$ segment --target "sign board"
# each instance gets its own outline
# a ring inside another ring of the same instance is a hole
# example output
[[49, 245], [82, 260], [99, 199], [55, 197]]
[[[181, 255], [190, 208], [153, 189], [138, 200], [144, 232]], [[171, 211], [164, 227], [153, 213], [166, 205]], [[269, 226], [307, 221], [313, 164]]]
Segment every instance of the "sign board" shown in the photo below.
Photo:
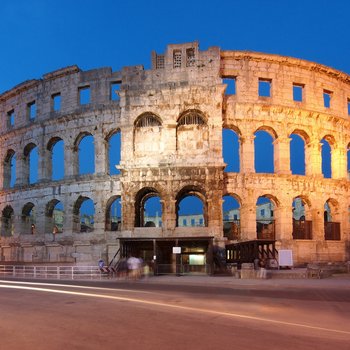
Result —
[[293, 267], [293, 257], [292, 250], [279, 250], [278, 253], [278, 260], [279, 266]]
[[181, 247], [174, 247], [172, 248], [173, 254], [181, 254]]

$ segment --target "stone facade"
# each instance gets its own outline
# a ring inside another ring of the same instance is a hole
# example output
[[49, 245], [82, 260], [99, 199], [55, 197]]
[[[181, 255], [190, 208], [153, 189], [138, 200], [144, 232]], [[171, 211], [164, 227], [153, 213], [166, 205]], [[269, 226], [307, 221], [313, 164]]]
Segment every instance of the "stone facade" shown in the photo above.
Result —
[[[2, 215], [1, 260], [7, 262], [61, 262], [93, 265], [101, 258], [109, 261], [120, 246], [120, 239], [187, 239], [206, 238], [215, 246], [224, 247], [228, 240], [223, 231], [223, 196], [232, 195], [239, 203], [240, 232], [237, 241], [257, 239], [256, 208], [257, 198], [261, 196], [271, 199], [274, 207], [274, 220], [277, 248], [292, 249], [296, 263], [315, 261], [343, 261], [349, 258], [349, 185], [347, 169], [347, 153], [350, 141], [349, 114], [350, 76], [323, 65], [293, 58], [251, 52], [221, 51], [217, 46], [201, 52], [196, 42], [169, 46], [163, 56], [152, 52], [152, 69], [146, 71], [142, 66], [126, 67], [115, 73], [108, 67], [83, 72], [75, 65], [44, 75], [42, 79], [27, 81], [0, 95], [1, 130], [0, 211]], [[254, 133], [259, 130], [266, 130], [274, 139], [274, 173], [256, 173], [254, 166]], [[204, 226], [186, 227], [179, 225], [177, 212], [180, 201], [188, 195], [196, 195], [203, 203]], [[222, 152], [222, 128], [233, 130], [239, 136], [240, 158], [240, 172], [226, 173]], [[79, 141], [86, 135], [93, 135], [95, 150], [95, 174], [79, 175], [78, 162]], [[305, 142], [305, 175], [292, 175], [290, 168], [290, 134], [298, 134]], [[312, 223], [312, 236], [302, 239], [293, 238], [293, 202], [297, 198], [305, 203], [305, 218]], [[162, 205], [162, 227], [144, 227], [143, 208], [146, 199], [158, 195]], [[118, 176], [109, 174], [108, 139], [118, 131], [121, 136], [121, 157]], [[62, 180], [52, 180], [52, 147], [59, 139], [64, 141], [65, 174]], [[78, 217], [80, 205], [87, 197], [93, 200], [95, 209], [93, 229], [82, 232]], [[322, 176], [321, 143], [324, 137], [332, 148], [332, 179]], [[107, 223], [111, 202], [121, 197], [122, 213], [121, 226], [113, 232]], [[30, 185], [28, 158], [32, 147], [37, 147], [39, 156], [38, 181]], [[53, 234], [52, 214], [54, 206], [58, 201], [64, 205], [62, 232]], [[330, 207], [332, 221], [339, 230], [339, 235], [328, 240], [325, 235], [325, 202]], [[35, 209], [35, 228], [27, 232], [25, 210], [28, 206]], [[11, 159], [16, 155], [16, 183], [10, 186]], [[267, 83], [270, 90], [267, 96], [259, 96], [259, 81]], [[228, 94], [223, 78], [235, 83], [235, 94]], [[302, 90], [302, 99], [296, 102], [293, 96], [293, 85]], [[119, 85], [119, 99], [111, 100], [111, 86]], [[91, 95], [88, 103], [81, 103], [80, 96], [87, 89]], [[34, 118], [31, 111], [33, 104], [37, 108]], [[57, 96], [61, 99], [59, 108], [55, 106]]]

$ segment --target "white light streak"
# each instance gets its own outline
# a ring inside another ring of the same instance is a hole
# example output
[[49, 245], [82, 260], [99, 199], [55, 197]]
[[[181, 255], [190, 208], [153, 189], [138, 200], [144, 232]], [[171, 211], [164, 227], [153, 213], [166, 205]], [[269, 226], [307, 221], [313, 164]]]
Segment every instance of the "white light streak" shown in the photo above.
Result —
[[[125, 301], [135, 303], [148, 305], [168, 308], [199, 313], [203, 313], [218, 316], [223, 316], [233, 318], [237, 318], [262, 322], [277, 324], [287, 326], [296, 327], [331, 333], [337, 333], [350, 335], [350, 331], [335, 329], [321, 327], [298, 323], [282, 321], [261, 317], [245, 315], [236, 313], [224, 312], [206, 309], [187, 306], [175, 305], [167, 303], [134, 298], [115, 296], [103, 294], [96, 294], [92, 293], [63, 290], [38, 287], [40, 285], [48, 286], [52, 287], [57, 286], [72, 288], [95, 289], [119, 291], [125, 292], [127, 290], [118, 290], [109, 288], [105, 288], [80, 286], [76, 286], [57, 284], [26, 282], [19, 282], [1, 281], [1, 283], [7, 283], [3, 285], [0, 284], [0, 288], [26, 290], [62, 294], [98, 298], [121, 301]], [[25, 285], [17, 285], [19, 284], [27, 284]], [[28, 286], [30, 285], [37, 285], [37, 286]]]

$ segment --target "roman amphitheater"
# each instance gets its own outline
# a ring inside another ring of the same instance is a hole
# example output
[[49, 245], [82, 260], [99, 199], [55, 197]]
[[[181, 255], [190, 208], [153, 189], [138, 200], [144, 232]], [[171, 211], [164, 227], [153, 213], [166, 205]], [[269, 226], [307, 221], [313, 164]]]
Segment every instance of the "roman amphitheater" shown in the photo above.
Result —
[[[121, 257], [132, 253], [160, 265], [172, 265], [176, 259], [198, 270], [215, 264], [217, 253], [234, 262], [231, 253], [251, 242], [265, 249], [292, 251], [294, 266], [312, 262], [343, 262], [350, 259], [348, 153], [350, 142], [350, 76], [335, 69], [301, 59], [246, 51], [225, 51], [215, 46], [201, 52], [197, 42], [168, 46], [164, 54], [152, 53], [152, 66], [148, 71], [141, 66], [126, 67], [114, 72], [108, 67], [84, 71], [73, 65], [44, 75], [41, 79], [25, 81], [0, 95], [0, 113], [2, 117], [0, 136], [1, 177], [0, 186], [1, 240], [1, 264], [60, 264], [95, 265], [100, 258], [109, 263], [117, 253]], [[83, 143], [92, 139], [92, 152], [84, 151]], [[149, 209], [152, 199], [160, 206], [155, 214]], [[270, 141], [266, 149], [259, 146], [258, 138]], [[82, 209], [88, 201], [91, 205], [91, 213], [85, 213]], [[84, 164], [93, 161], [92, 171], [84, 171]], [[190, 209], [184, 210], [186, 200], [194, 200], [189, 205]], [[199, 211], [191, 212], [191, 205], [199, 207]], [[116, 139], [120, 141], [118, 148], [111, 142]], [[57, 158], [62, 157], [60, 167]], [[229, 159], [235, 164], [229, 167]]]

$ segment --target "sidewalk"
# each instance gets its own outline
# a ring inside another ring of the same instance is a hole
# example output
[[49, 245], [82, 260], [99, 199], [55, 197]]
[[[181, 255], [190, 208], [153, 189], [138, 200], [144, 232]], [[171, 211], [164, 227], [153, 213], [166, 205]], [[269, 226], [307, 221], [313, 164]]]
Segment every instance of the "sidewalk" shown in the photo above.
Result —
[[340, 274], [322, 279], [312, 279], [302, 278], [298, 279], [294, 278], [293, 279], [283, 278], [261, 279], [240, 279], [229, 276], [218, 276], [196, 275], [187, 275], [177, 276], [171, 275], [153, 276], [146, 279], [142, 279], [137, 283], [164, 284], [177, 284], [194, 285], [198, 286], [203, 285], [207, 286], [228, 287], [277, 287], [304, 288], [302, 287], [311, 288], [335, 288], [350, 289], [350, 274]]

